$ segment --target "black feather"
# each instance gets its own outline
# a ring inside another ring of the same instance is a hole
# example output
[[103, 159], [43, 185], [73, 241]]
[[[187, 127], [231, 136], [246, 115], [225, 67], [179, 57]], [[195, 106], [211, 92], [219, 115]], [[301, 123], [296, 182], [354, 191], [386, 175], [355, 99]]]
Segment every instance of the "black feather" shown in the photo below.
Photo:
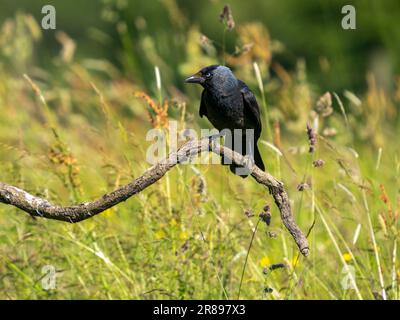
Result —
[[205, 95], [205, 90], [203, 90], [201, 98], [199, 113], [200, 117], [203, 117], [205, 115], [207, 117], [208, 117], [207, 113], [207, 109], [205, 104], [204, 93]]
[[[256, 98], [253, 93], [244, 82], [237, 79], [228, 67], [218, 66], [213, 65], [202, 69], [198, 73], [202, 78], [198, 83], [202, 85], [204, 89], [201, 96], [201, 100], [199, 112], [200, 117], [206, 116], [216, 129], [220, 131], [226, 129], [230, 129], [232, 133], [236, 129], [242, 129], [241, 143], [237, 141], [242, 150], [234, 150], [244, 155], [252, 155], [254, 158], [254, 162], [260, 169], [266, 170], [257, 146], [257, 142], [261, 134], [262, 127], [259, 107]], [[254, 129], [254, 141], [249, 146], [247, 141], [251, 137], [247, 137], [246, 129]], [[236, 170], [238, 166], [230, 164], [231, 171], [237, 174]], [[231, 148], [236, 145], [234, 140], [232, 145], [227, 146]], [[248, 176], [243, 173], [242, 177]]]

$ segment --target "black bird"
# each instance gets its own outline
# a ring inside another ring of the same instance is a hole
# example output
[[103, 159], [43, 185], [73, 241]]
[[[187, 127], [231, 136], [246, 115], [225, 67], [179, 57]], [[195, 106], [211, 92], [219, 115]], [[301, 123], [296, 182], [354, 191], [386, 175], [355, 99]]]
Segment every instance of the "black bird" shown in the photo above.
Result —
[[[218, 130], [230, 129], [234, 138], [233, 129], [242, 129], [242, 137], [241, 150], [234, 150], [244, 155], [249, 155], [254, 159], [254, 163], [264, 172], [265, 168], [257, 144], [262, 129], [259, 106], [253, 93], [243, 81], [237, 79], [228, 67], [216, 65], [212, 65], [204, 68], [194, 75], [186, 79], [185, 82], [200, 84], [204, 89], [202, 93], [199, 113], [200, 117], [206, 116], [213, 126]], [[251, 136], [246, 135], [246, 129], [254, 129], [254, 143], [251, 139]], [[235, 175], [238, 167], [231, 163], [230, 169]], [[233, 140], [231, 146], [225, 139], [225, 144], [231, 148], [236, 145]], [[244, 178], [248, 174], [239, 174]]]

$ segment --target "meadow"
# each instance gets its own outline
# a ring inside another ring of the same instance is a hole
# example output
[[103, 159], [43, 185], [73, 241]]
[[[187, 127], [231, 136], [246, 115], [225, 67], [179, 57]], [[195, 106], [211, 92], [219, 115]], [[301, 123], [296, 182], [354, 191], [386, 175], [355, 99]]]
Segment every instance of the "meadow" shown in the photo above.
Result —
[[[192, 128], [198, 131], [212, 126], [198, 115], [200, 89], [182, 84], [185, 77], [210, 64], [227, 64], [256, 94], [262, 113], [264, 131], [259, 144], [268, 172], [283, 182], [290, 198], [296, 221], [310, 242], [310, 256], [303, 257], [280, 219], [279, 212], [267, 190], [250, 178], [242, 179], [231, 174], [228, 168], [218, 165], [179, 164], [158, 182], [132, 198], [88, 220], [74, 224], [32, 217], [16, 208], [0, 203], [0, 299], [399, 299], [400, 266], [398, 256], [400, 201], [400, 118], [400, 76], [391, 84], [392, 90], [384, 90], [378, 85], [376, 75], [365, 68], [362, 76], [366, 86], [336, 90], [309, 79], [306, 59], [297, 56], [290, 71], [277, 58], [291, 43], [284, 44], [270, 35], [267, 22], [238, 20], [227, 15], [219, 22], [218, 10], [212, 17], [221, 32], [218, 39], [210, 38], [199, 25], [188, 22], [174, 1], [164, 1], [174, 32], [169, 38], [149, 32], [145, 17], [138, 17], [133, 23], [140, 37], [132, 41], [129, 26], [122, 18], [123, 8], [105, 6], [103, 18], [115, 24], [114, 35], [92, 29], [89, 33], [99, 46], [116, 36], [119, 42], [117, 62], [104, 57], [86, 55], [79, 42], [60, 29], [50, 33], [41, 29], [39, 20], [27, 12], [20, 11], [2, 22], [0, 36], [0, 180], [61, 205], [90, 201], [133, 180], [151, 166], [146, 160], [146, 152], [152, 141], [145, 141], [148, 130], [155, 128], [168, 131], [169, 120], [177, 121], [179, 129]], [[46, 39], [51, 36], [57, 44], [57, 51], [43, 63], [41, 53]], [[44, 285], [48, 265], [56, 269], [56, 288], [47, 291]], [[335, 62], [321, 59], [319, 74], [335, 77]], [[259, 216], [265, 206], [270, 206], [271, 222], [268, 226]], [[311, 153], [307, 125], [316, 132], [315, 151]]]

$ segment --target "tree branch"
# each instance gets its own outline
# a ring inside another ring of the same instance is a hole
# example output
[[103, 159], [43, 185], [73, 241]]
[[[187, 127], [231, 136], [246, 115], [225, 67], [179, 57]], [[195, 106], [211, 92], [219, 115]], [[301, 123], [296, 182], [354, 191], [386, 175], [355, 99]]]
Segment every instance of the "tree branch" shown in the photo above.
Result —
[[[40, 217], [74, 223], [79, 222], [92, 217], [126, 200], [136, 194], [142, 191], [159, 180], [171, 169], [177, 164], [184, 162], [189, 161], [202, 152], [211, 151], [217, 154], [225, 157], [238, 165], [246, 165], [246, 158], [240, 154], [228, 148], [217, 143], [215, 139], [210, 137], [199, 140], [191, 140], [184, 144], [176, 151], [171, 152], [168, 156], [144, 172], [140, 177], [112, 192], [105, 194], [100, 198], [92, 202], [88, 202], [66, 207], [52, 204], [46, 200], [32, 195], [23, 190], [7, 184], [0, 182], [0, 203], [3, 203], [14, 206], [28, 213], [34, 217]], [[294, 239], [301, 253], [306, 257], [309, 253], [308, 241], [295, 222], [292, 213], [288, 196], [284, 188], [283, 184], [268, 173], [261, 170], [254, 165], [251, 170], [251, 174], [258, 183], [266, 186], [273, 197], [277, 206], [280, 211], [281, 218], [284, 224]]]

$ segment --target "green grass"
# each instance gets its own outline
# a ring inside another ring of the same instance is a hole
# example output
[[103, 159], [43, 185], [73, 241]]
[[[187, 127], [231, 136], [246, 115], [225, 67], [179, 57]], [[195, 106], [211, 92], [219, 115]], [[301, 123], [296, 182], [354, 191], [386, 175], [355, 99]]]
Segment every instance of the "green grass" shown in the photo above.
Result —
[[[277, 209], [267, 191], [250, 178], [243, 180], [231, 174], [227, 168], [216, 165], [182, 165], [175, 168], [165, 178], [136, 196], [98, 216], [75, 225], [42, 219], [35, 219], [13, 207], [0, 204], [0, 299], [159, 299], [215, 299], [238, 298], [253, 299], [381, 299], [384, 295], [389, 299], [399, 299], [399, 263], [397, 258], [398, 218], [400, 207], [400, 149], [397, 110], [399, 97], [382, 93], [370, 78], [368, 91], [358, 96], [340, 93], [333, 100], [334, 113], [327, 117], [318, 117], [319, 135], [315, 154], [308, 154], [306, 122], [315, 123], [310, 114], [319, 96], [330, 88], [319, 88], [307, 81], [305, 66], [300, 60], [295, 72], [278, 72], [276, 78], [267, 78], [268, 65], [255, 55], [251, 58], [259, 64], [262, 76], [260, 106], [268, 107], [268, 118], [275, 144], [283, 152], [260, 143], [267, 169], [284, 182], [292, 202], [296, 220], [309, 239], [311, 252], [307, 259], [300, 256], [292, 238], [284, 228]], [[168, 63], [175, 60], [172, 55], [157, 56], [157, 52], [150, 53], [149, 64], [158, 59], [163, 84], [157, 88], [153, 66], [147, 70], [149, 81], [137, 83], [103, 60], [87, 61], [90, 57], [68, 61], [58, 57], [45, 69], [34, 65], [25, 70], [29, 78], [11, 67], [22, 59], [30, 62], [35, 49], [16, 60], [17, 51], [13, 54], [3, 51], [0, 67], [0, 180], [60, 204], [67, 204], [94, 199], [140, 175], [150, 165], [145, 162], [147, 146], [146, 133], [151, 127], [148, 114], [149, 106], [133, 94], [138, 91], [148, 92], [157, 102], [167, 97], [180, 103], [169, 103], [169, 119], [179, 121], [181, 127], [200, 129], [209, 125], [197, 117], [200, 91], [190, 88], [179, 94], [173, 78], [183, 79], [190, 66], [219, 60], [219, 55], [204, 56], [195, 40], [196, 31], [181, 32], [190, 45], [182, 47], [189, 60], [171, 73]], [[57, 269], [57, 286], [55, 290], [44, 290], [42, 268], [48, 264]], [[252, 62], [236, 66], [235, 71], [258, 93]], [[266, 204], [271, 204], [272, 222], [270, 226], [258, 221], [258, 215]], [[347, 267], [355, 267], [354, 289], [344, 289]], [[133, 65], [141, 64], [137, 56], [126, 51], [125, 58]], [[263, 268], [283, 262], [284, 267], [264, 273]], [[338, 133], [327, 138], [322, 132], [332, 126]], [[312, 185], [301, 193], [296, 188], [302, 181]], [[321, 168], [312, 167], [312, 160], [323, 159], [325, 163]], [[16, 38], [15, 42], [34, 43], [34, 37]], [[248, 219], [243, 212], [250, 208], [256, 215]], [[276, 130], [275, 121], [279, 121], [280, 133]]]

